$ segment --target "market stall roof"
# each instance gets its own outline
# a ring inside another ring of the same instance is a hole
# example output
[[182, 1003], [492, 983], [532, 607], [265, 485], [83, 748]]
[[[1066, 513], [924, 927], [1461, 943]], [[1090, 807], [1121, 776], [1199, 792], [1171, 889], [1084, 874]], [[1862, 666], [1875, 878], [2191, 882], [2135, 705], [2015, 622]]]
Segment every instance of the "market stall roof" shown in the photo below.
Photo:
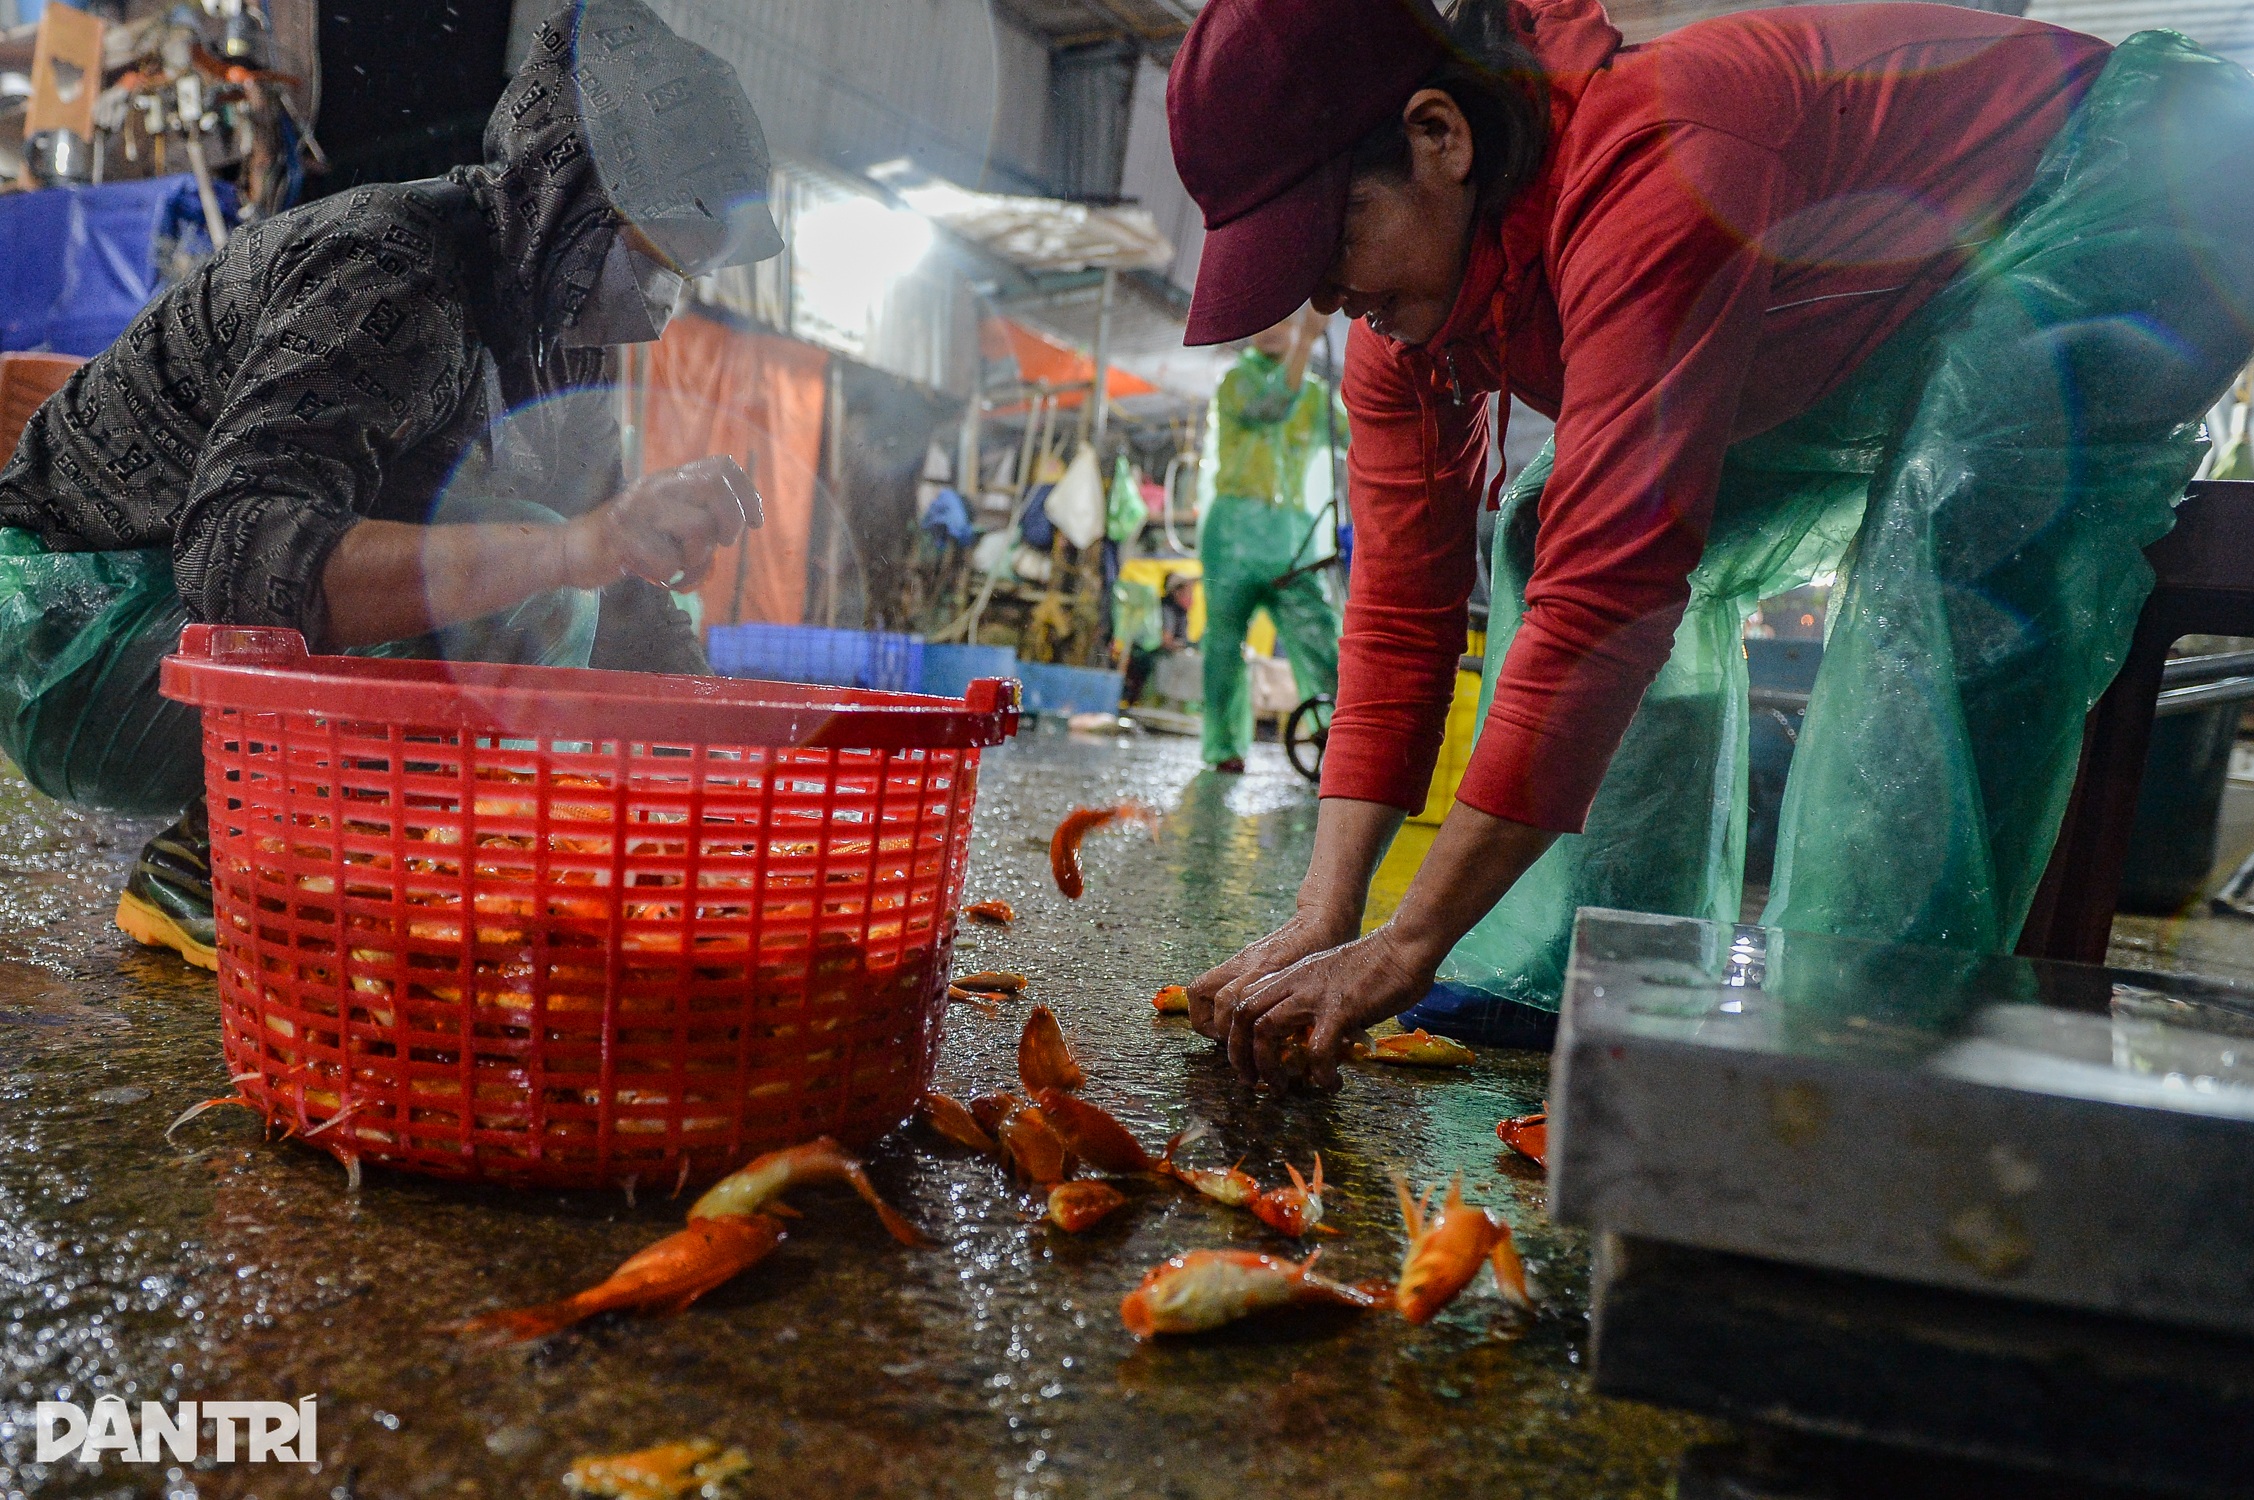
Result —
[[1107, 270], [1164, 269], [1177, 252], [1147, 210], [1129, 205], [1098, 206], [1069, 200], [978, 192], [920, 173], [905, 161], [873, 166], [868, 175], [892, 190], [906, 206], [964, 240], [1031, 275]]

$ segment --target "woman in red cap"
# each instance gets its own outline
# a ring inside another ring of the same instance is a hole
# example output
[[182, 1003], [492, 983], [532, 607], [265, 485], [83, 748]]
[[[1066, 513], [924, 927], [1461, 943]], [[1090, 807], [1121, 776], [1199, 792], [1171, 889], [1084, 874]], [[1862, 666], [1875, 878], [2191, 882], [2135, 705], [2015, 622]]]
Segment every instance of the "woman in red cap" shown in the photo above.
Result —
[[[1354, 1032], [1453, 982], [1459, 1033], [1555, 1010], [1573, 911], [1585, 904], [1735, 920], [1741, 901], [1747, 716], [1741, 624], [1760, 597], [1835, 572], [1831, 633], [1788, 785], [1767, 923], [1805, 929], [2003, 951], [2023, 924], [2073, 782], [2083, 719], [2121, 661], [2151, 577], [2140, 551], [2164, 532], [2205, 445], [2197, 422], [2254, 349], [2254, 185], [2235, 145], [2254, 138], [2254, 78], [2167, 31], [2119, 45], [1986, 11], [1929, 5], [1794, 6], [1734, 14], [1628, 47], [1594, 0], [1465, 0], [1446, 22], [1423, 0], [1209, 0], [1176, 62], [1168, 98], [1177, 163], [1209, 226], [1188, 341], [1241, 339], [1307, 299], [1355, 318], [1344, 373], [1357, 544], [1314, 856], [1292, 920], [1191, 986], [1193, 1020], [1248, 1074], [1282, 1080], [1288, 1040], [1309, 1033], [1320, 1083]], [[1463, 637], [1495, 417], [1513, 396], [1556, 419], [1554, 448], [1500, 499], [1483, 731], [1451, 812], [1395, 917], [1358, 937], [1369, 880], [1401, 816], [1425, 798]]]

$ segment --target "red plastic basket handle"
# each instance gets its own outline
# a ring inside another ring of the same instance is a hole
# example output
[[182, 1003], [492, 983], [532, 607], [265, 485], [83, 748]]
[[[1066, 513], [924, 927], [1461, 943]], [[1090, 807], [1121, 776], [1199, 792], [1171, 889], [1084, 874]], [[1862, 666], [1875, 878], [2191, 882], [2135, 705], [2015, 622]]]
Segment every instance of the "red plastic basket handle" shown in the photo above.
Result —
[[178, 650], [179, 655], [220, 663], [254, 666], [290, 667], [304, 664], [310, 659], [302, 633], [286, 628], [193, 623], [184, 628]]

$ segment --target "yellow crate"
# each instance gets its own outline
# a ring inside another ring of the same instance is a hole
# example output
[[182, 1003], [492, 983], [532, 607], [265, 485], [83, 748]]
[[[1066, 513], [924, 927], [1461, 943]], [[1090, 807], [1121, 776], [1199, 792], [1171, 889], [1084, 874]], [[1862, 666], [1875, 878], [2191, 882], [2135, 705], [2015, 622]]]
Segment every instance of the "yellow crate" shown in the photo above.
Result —
[[[1438, 827], [1452, 804], [1470, 758], [1478, 730], [1478, 702], [1482, 685], [1481, 672], [1460, 669], [1456, 675], [1454, 693], [1446, 723], [1445, 735], [1423, 810], [1407, 820], [1412, 823]], [[1471, 632], [1465, 655], [1483, 658], [1485, 647], [1484, 632]]]

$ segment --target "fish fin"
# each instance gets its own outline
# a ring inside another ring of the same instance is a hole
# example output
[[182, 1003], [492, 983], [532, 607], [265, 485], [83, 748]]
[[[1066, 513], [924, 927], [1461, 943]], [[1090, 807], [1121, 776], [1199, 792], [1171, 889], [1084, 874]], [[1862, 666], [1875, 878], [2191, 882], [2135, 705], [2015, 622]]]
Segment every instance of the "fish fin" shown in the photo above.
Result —
[[875, 1211], [886, 1229], [898, 1242], [911, 1247], [920, 1247], [926, 1243], [925, 1237], [915, 1225], [882, 1198], [859, 1164], [855, 1162], [847, 1173], [848, 1180], [857, 1194]]
[[164, 1139], [168, 1141], [179, 1128], [212, 1109], [224, 1107], [239, 1107], [251, 1110], [264, 1118], [264, 1113], [246, 1097], [238, 1095], [204, 1100], [190, 1107], [177, 1116], [164, 1133]]
[[1488, 1257], [1493, 1268], [1498, 1287], [1505, 1300], [1526, 1311], [1533, 1311], [1533, 1302], [1527, 1284], [1523, 1262], [1516, 1249], [1513, 1235], [1507, 1225], [1499, 1225], [1500, 1232], [1491, 1249]]
[[1394, 1171], [1392, 1178], [1405, 1229], [1413, 1243], [1423, 1232], [1423, 1217], [1418, 1200], [1414, 1197], [1406, 1176], [1398, 1171]]

